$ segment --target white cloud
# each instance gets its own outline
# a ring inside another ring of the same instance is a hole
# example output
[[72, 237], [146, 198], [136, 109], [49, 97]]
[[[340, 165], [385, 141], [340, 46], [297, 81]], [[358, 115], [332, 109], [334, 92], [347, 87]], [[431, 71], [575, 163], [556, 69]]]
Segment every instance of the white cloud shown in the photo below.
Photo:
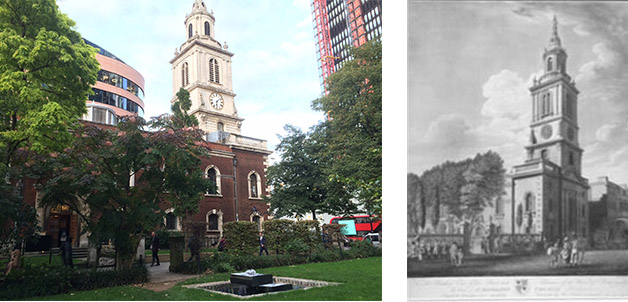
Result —
[[584, 28], [582, 24], [578, 24], [573, 28], [573, 32], [577, 34], [577, 35], [582, 37], [583, 36], [589, 36], [590, 34], [590, 32], [589, 32]]
[[583, 165], [584, 174], [590, 177], [610, 176], [612, 181], [617, 182], [628, 182], [628, 179], [625, 172], [628, 168], [628, 145], [625, 144], [628, 140], [628, 123], [624, 122], [612, 122], [600, 126], [595, 133], [595, 141], [584, 147], [585, 153]]
[[596, 76], [597, 77], [600, 71], [610, 68], [616, 65], [619, 58], [619, 55], [612, 50], [606, 43], [602, 42], [594, 45], [592, 49], [593, 53], [595, 53], [597, 57], [594, 60], [584, 64], [580, 67], [578, 75], [575, 77], [577, 82], [593, 80]]
[[468, 132], [470, 128], [464, 116], [457, 114], [449, 114], [440, 116], [430, 124], [426, 133], [422, 140], [424, 144], [430, 147], [448, 149], [456, 149], [465, 146], [469, 140]]
[[524, 152], [523, 148], [529, 136], [530, 108], [530, 96], [528, 89], [530, 80], [526, 81], [516, 73], [509, 70], [503, 70], [491, 76], [483, 86], [483, 96], [487, 99], [483, 104], [481, 113], [484, 117], [483, 123], [472, 131], [477, 136], [483, 147], [498, 152], [504, 159], [507, 165], [518, 164], [523, 158]]

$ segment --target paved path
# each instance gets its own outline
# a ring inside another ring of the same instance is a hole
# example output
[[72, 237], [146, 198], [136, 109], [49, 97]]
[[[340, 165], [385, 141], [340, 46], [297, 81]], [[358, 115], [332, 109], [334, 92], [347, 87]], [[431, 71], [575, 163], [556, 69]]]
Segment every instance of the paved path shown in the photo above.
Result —
[[148, 270], [149, 274], [149, 282], [139, 286], [156, 291], [162, 291], [168, 289], [172, 287], [177, 283], [184, 280], [201, 276], [199, 275], [189, 275], [183, 274], [173, 273], [169, 271], [170, 262], [161, 262], [159, 266], [155, 266], [151, 267], [149, 263], [145, 265]]
[[544, 275], [628, 275], [628, 250], [595, 250], [585, 252], [584, 263], [576, 267], [561, 265], [557, 267], [550, 267], [549, 263], [550, 259], [546, 254], [532, 255], [497, 255], [493, 256], [483, 255], [466, 256], [461, 267], [452, 267], [447, 260], [429, 260], [420, 262], [416, 259], [408, 260], [407, 269], [408, 277], [430, 277], [453, 276], [491, 276]]

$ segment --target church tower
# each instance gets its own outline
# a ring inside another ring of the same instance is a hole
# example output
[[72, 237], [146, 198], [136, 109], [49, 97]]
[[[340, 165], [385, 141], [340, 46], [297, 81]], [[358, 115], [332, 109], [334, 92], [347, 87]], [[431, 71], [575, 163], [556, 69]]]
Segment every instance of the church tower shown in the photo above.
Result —
[[185, 41], [179, 49], [175, 50], [175, 57], [171, 60], [173, 76], [173, 104], [177, 99], [176, 94], [182, 87], [189, 92], [192, 105], [189, 113], [197, 117], [201, 129], [208, 133], [220, 134], [222, 140], [226, 134], [234, 134], [239, 135], [243, 119], [238, 116], [234, 100], [236, 95], [233, 90], [232, 82], [231, 59], [234, 54], [228, 51], [227, 43], [222, 44], [215, 39], [215, 18], [212, 10], [210, 13], [202, 0], [196, 0], [192, 8], [192, 12], [185, 17]]
[[577, 96], [579, 92], [575, 86], [575, 82], [571, 78], [566, 71], [567, 54], [561, 45], [557, 30], [557, 21], [554, 16], [552, 33], [548, 47], [543, 54], [543, 60], [544, 72], [540, 79], [534, 79], [533, 85], [530, 89], [532, 97], [532, 107], [531, 138], [530, 145], [526, 146], [528, 153], [528, 160], [539, 158], [546, 159], [558, 165], [566, 173], [572, 174], [573, 177], [579, 177], [581, 173], [581, 161], [583, 150], [579, 147], [578, 136], [577, 103]]
[[578, 137], [578, 109], [577, 97], [579, 92], [567, 71], [567, 54], [561, 43], [558, 33], [558, 22], [554, 16], [549, 43], [542, 56], [543, 73], [538, 79], [534, 79], [530, 88], [532, 116], [529, 143], [525, 148], [527, 152], [527, 158], [523, 164], [514, 167], [511, 182], [512, 205], [510, 221], [512, 234], [525, 234], [533, 236], [537, 241], [553, 242], [566, 236], [572, 237], [584, 237], [588, 235], [588, 180], [582, 177], [581, 170], [583, 151], [580, 147]]

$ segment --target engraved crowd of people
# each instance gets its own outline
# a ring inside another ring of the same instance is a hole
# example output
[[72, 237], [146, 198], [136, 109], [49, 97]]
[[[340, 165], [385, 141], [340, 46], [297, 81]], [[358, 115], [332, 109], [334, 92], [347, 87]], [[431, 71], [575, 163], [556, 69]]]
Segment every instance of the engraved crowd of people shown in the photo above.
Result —
[[[461, 266], [464, 255], [463, 247], [461, 243], [438, 238], [422, 238], [418, 236], [409, 244], [408, 257], [422, 261], [431, 260], [448, 259], [452, 266]], [[573, 236], [567, 236], [562, 239], [558, 239], [556, 242], [545, 244], [546, 251], [549, 258], [549, 266], [553, 268], [564, 266], [577, 266], [583, 264], [586, 248], [586, 239]], [[486, 236], [481, 242], [481, 249], [483, 254], [497, 254], [501, 253], [502, 239], [513, 246], [518, 246], [523, 249], [519, 252], [530, 251], [526, 247], [531, 246], [534, 240], [527, 236], [522, 236], [516, 239], [513, 237], [504, 236], [499, 240], [491, 240], [490, 236]], [[542, 242], [536, 242], [542, 246], [543, 238]]]

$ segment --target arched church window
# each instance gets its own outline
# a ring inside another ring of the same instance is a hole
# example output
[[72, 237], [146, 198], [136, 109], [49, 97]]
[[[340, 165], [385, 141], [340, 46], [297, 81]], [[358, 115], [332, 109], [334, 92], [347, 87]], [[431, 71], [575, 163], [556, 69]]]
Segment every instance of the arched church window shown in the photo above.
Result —
[[218, 63], [216, 59], [210, 59], [209, 63], [210, 79], [211, 82], [219, 83], [219, 67]]
[[552, 71], [553, 63], [552, 57], [549, 57], [547, 61], [547, 71], [549, 71], [547, 72]]
[[214, 214], [210, 214], [208, 218], [208, 224], [209, 230], [218, 230], [218, 215]]
[[546, 149], [542, 149], [544, 150], [541, 150], [541, 157], [542, 159], [546, 159], [548, 156], [547, 150]]
[[217, 130], [220, 131], [224, 131], [224, 124], [222, 122], [218, 122], [217, 125]]
[[207, 22], [204, 23], [205, 35], [209, 36], [210, 34], [210, 27], [209, 22], [205, 21]]
[[250, 191], [251, 197], [258, 197], [257, 181], [257, 177], [256, 174], [251, 174], [250, 179]]
[[[207, 177], [212, 183], [216, 184], [216, 173], [215, 169], [212, 168], [207, 171]], [[214, 189], [213, 189], [208, 192], [211, 194], [216, 194], [216, 190]]]
[[176, 217], [174, 213], [171, 212], [166, 214], [166, 228], [169, 230], [176, 230]]
[[261, 196], [261, 185], [262, 187], [261, 179], [260, 175], [256, 172], [255, 171], [251, 171], [248, 175], [249, 199], [250, 198], [260, 198]]
[[206, 178], [208, 179], [216, 185], [215, 189], [210, 190], [205, 193], [212, 195], [220, 195], [221, 193], [221, 188], [220, 173], [216, 166], [211, 165], [213, 166], [209, 166], [206, 170]]
[[193, 28], [192, 24], [189, 24], [188, 29], [188, 38], [191, 38], [193, 34]]
[[185, 86], [189, 84], [189, 73], [188, 64], [189, 63], [185, 62], [182, 67], [182, 86]]
[[261, 227], [261, 225], [260, 216], [254, 216], [253, 218], [253, 222], [257, 224], [259, 230]]
[[552, 114], [551, 96], [550, 93], [546, 93], [542, 95], [541, 108], [541, 116], [544, 117]]
[[527, 193], [525, 199], [525, 211], [528, 212], [533, 212], [534, 210], [534, 195], [531, 193]]

